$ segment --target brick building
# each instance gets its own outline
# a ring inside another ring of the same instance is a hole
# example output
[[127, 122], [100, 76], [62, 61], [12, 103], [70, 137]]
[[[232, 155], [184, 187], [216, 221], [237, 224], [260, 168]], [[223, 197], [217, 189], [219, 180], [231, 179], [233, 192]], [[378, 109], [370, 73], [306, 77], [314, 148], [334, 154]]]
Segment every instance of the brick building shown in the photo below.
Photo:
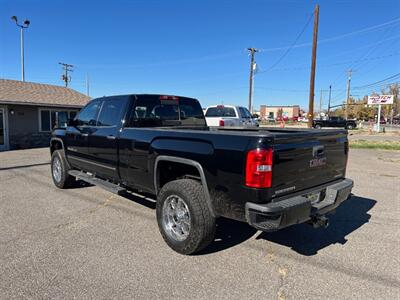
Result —
[[261, 105], [260, 108], [260, 117], [264, 119], [276, 119], [278, 118], [280, 111], [281, 113], [283, 118], [288, 119], [298, 118], [300, 115], [300, 106], [298, 105], [286, 106], [273, 106]]

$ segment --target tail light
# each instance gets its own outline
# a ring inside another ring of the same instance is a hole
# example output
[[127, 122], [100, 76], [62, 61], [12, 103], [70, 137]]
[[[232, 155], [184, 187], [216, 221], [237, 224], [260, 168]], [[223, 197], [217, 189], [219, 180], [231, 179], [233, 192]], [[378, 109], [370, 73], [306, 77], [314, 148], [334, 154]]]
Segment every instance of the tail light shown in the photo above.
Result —
[[174, 100], [178, 101], [179, 99], [179, 97], [175, 96], [162, 95], [158, 98], [161, 100]]
[[255, 149], [247, 152], [246, 166], [245, 181], [245, 185], [249, 187], [260, 188], [268, 188], [272, 186], [272, 177], [273, 155], [273, 149]]
[[[344, 144], [345, 149], [344, 153], [345, 151], [345, 157], [346, 155], [345, 162], [345, 170], [346, 172], [347, 168], [349, 153], [349, 143], [347, 140]], [[344, 175], [345, 177], [345, 174]]]
[[219, 126], [224, 126], [225, 124], [224, 120], [220, 120], [219, 122]]

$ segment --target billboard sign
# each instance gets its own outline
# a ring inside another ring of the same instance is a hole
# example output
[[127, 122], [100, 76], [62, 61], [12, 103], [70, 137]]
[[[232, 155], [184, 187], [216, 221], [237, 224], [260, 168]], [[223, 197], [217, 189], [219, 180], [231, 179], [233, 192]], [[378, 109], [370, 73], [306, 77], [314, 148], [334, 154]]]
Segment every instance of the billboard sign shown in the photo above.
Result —
[[368, 96], [368, 104], [371, 105], [378, 105], [393, 104], [393, 100], [394, 96], [392, 95], [380, 95], [378, 96]]

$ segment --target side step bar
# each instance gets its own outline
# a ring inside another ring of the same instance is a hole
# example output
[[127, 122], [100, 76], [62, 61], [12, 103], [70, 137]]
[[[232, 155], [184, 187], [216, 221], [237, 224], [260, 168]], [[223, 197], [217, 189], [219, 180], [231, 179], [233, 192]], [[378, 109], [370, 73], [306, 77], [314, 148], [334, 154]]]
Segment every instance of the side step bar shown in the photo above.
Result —
[[86, 182], [100, 187], [106, 190], [119, 195], [125, 193], [126, 189], [118, 185], [102, 179], [98, 178], [93, 175], [90, 175], [81, 171], [75, 170], [72, 170], [68, 171], [68, 174], [75, 177], [75, 178]]

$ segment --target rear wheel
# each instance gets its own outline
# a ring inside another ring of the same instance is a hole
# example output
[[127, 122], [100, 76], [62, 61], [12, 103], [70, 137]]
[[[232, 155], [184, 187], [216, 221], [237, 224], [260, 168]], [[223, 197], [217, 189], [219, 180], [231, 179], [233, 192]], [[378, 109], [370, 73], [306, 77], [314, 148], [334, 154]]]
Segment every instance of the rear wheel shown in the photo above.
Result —
[[346, 129], [350, 130], [354, 129], [354, 126], [352, 124], [348, 124], [346, 127]]
[[64, 154], [62, 150], [55, 150], [52, 155], [51, 160], [51, 168], [52, 178], [54, 183], [57, 187], [62, 189], [70, 187], [74, 184], [75, 180], [75, 178], [67, 173], [70, 169], [66, 160]]
[[320, 129], [323, 127], [319, 124], [317, 124], [313, 127], [316, 129]]
[[156, 210], [159, 229], [165, 242], [174, 250], [179, 253], [188, 255], [199, 251], [209, 245], [213, 240], [215, 232], [215, 220], [206, 202], [202, 185], [195, 180], [189, 179], [182, 179], [169, 182], [163, 186], [158, 196]]

